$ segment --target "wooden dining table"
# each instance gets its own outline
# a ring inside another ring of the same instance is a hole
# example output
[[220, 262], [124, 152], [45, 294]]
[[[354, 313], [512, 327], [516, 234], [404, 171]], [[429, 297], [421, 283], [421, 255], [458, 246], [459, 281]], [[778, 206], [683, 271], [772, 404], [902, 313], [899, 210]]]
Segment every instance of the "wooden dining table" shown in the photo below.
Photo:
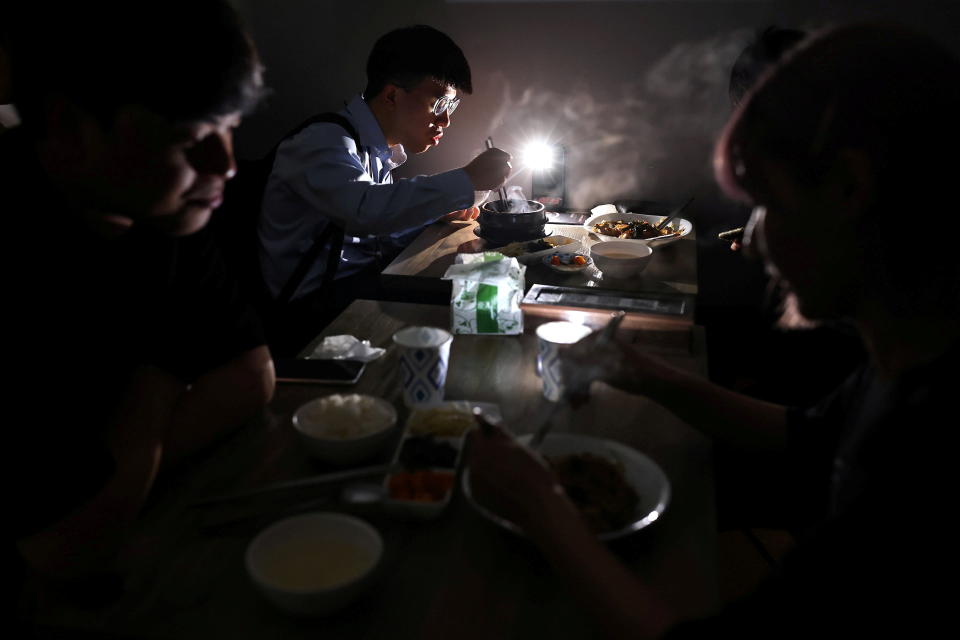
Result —
[[[387, 350], [352, 387], [281, 383], [269, 408], [239, 431], [163, 479], [130, 536], [118, 562], [125, 585], [113, 600], [92, 607], [51, 596], [39, 604], [33, 619], [53, 637], [68, 632], [95, 636], [143, 638], [585, 638], [598, 636], [598, 628], [532, 544], [522, 537], [504, 530], [476, 512], [458, 489], [446, 510], [433, 521], [408, 521], [385, 514], [378, 504], [343, 503], [338, 487], [295, 490], [209, 506], [195, 506], [197, 500], [333, 470], [309, 457], [291, 425], [291, 415], [304, 401], [335, 392], [365, 393], [385, 398], [405, 417], [396, 350], [390, 344], [394, 332], [413, 325], [450, 327], [449, 306], [357, 300], [317, 337], [350, 334]], [[697, 617], [718, 608], [711, 445], [707, 439], [654, 402], [595, 383], [589, 403], [558, 415], [555, 429], [616, 440], [648, 455], [662, 467], [671, 482], [672, 499], [663, 516], [649, 527], [609, 544], [611, 551], [683, 617]], [[259, 594], [245, 572], [243, 551], [258, 531], [286, 515], [315, 510], [353, 513], [373, 524], [385, 539], [385, 551], [374, 587], [347, 608], [323, 618], [295, 618], [274, 608]], [[542, 319], [530, 315], [522, 335], [456, 335], [453, 341], [445, 390], [447, 399], [497, 403], [509, 429], [518, 435], [531, 431], [546, 405], [535, 369], [537, 346], [534, 328]], [[697, 326], [676, 327], [670, 340], [660, 331], [624, 330], [621, 339], [641, 343], [672, 362], [695, 371], [704, 371], [703, 344]], [[392, 443], [373, 462], [390, 460]]]
[[[386, 290], [408, 292], [419, 299], [440, 303], [449, 302], [451, 290], [450, 282], [441, 279], [447, 268], [453, 264], [458, 253], [475, 253], [498, 248], [494, 244], [478, 236], [479, 224], [475, 222], [440, 222], [429, 225], [382, 271], [381, 282]], [[627, 279], [607, 277], [594, 266], [580, 273], [559, 273], [535, 260], [528, 265], [525, 276], [527, 285], [537, 284], [627, 291], [695, 297], [698, 291], [696, 233], [693, 229], [688, 235], [669, 243], [655, 242], [653, 255], [647, 267], [638, 275]], [[580, 225], [548, 224], [545, 228], [549, 235], [567, 236], [578, 242], [586, 250], [601, 239]]]

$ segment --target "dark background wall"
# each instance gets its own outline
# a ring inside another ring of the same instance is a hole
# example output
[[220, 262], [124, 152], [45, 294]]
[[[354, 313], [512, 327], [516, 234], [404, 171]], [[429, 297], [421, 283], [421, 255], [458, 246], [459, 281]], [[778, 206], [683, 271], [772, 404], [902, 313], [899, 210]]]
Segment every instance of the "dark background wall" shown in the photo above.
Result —
[[[240, 157], [262, 155], [285, 131], [313, 112], [335, 109], [363, 88], [365, 58], [377, 36], [393, 28], [414, 23], [428, 23], [450, 34], [466, 53], [474, 72], [474, 94], [465, 98], [439, 148], [411, 159], [400, 174], [432, 173], [464, 164], [482, 148], [484, 137], [492, 135], [497, 145], [517, 155], [529, 138], [546, 137], [567, 147], [569, 205], [584, 208], [619, 199], [647, 199], [676, 202], [691, 194], [699, 196], [690, 214], [704, 231], [719, 200], [710, 173], [710, 149], [728, 113], [727, 82], [731, 63], [756, 30], [769, 25], [809, 28], [851, 20], [886, 19], [915, 26], [953, 47], [960, 27], [960, 2], [948, 1], [679, 0], [494, 2], [478, 0], [363, 0], [324, 2], [305, 0], [234, 0], [250, 26], [262, 54], [273, 95], [261, 111], [248, 118], [237, 137]], [[510, 181], [530, 189], [530, 172], [522, 170]]]

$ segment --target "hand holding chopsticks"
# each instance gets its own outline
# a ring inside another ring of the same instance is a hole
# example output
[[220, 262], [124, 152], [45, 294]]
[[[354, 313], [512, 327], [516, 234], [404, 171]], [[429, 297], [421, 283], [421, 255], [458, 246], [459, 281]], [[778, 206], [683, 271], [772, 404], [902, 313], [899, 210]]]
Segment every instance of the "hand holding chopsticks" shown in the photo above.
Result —
[[[509, 208], [508, 204], [508, 200], [506, 190], [504, 184], [499, 187], [500, 203], [501, 203], [498, 208], [503, 212]], [[488, 150], [494, 148], [492, 137], [488, 136], [485, 141], [485, 145]]]
[[[554, 425], [554, 419], [561, 405], [567, 405], [571, 408], [575, 408], [586, 403], [589, 396], [589, 388], [592, 378], [575, 377], [564, 374], [565, 393], [560, 400], [551, 404], [540, 426], [536, 431], [529, 445], [534, 451], [538, 448]], [[617, 329], [625, 316], [625, 312], [621, 310], [612, 314], [609, 321], [601, 331], [595, 343], [596, 346], [606, 344], [612, 340]]]

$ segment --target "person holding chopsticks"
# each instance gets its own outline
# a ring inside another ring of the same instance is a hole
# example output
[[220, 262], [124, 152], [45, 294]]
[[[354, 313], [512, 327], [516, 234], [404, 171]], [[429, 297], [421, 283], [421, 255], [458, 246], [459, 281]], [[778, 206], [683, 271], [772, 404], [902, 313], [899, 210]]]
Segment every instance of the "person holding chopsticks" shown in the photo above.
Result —
[[449, 36], [425, 24], [395, 29], [377, 39], [367, 61], [367, 87], [337, 114], [325, 114], [307, 121], [279, 144], [265, 191], [259, 225], [260, 263], [265, 286], [278, 306], [289, 305], [288, 324], [279, 332], [295, 350], [357, 297], [381, 298], [378, 282], [380, 270], [427, 224], [440, 219], [469, 220], [478, 216], [474, 192], [498, 188], [510, 174], [510, 155], [498, 149], [485, 150], [464, 167], [432, 175], [394, 181], [391, 171], [405, 162], [409, 153], [422, 153], [440, 144], [464, 93], [472, 92], [470, 67], [462, 51]]
[[[471, 436], [473, 481], [501, 495], [511, 511], [612, 637], [804, 637], [931, 636], [950, 622], [949, 589], [941, 580], [957, 567], [951, 509], [955, 496], [953, 432], [960, 332], [960, 266], [954, 247], [958, 232], [954, 188], [960, 138], [960, 59], [932, 39], [897, 26], [871, 24], [840, 27], [816, 34], [801, 44], [746, 96], [721, 134], [715, 153], [716, 178], [726, 192], [755, 206], [746, 241], [790, 292], [796, 312], [813, 321], [848, 317], [857, 328], [871, 358], [833, 394], [809, 408], [789, 408], [740, 395], [668, 366], [633, 345], [599, 344], [589, 337], [568, 352], [569, 363], [581, 372], [586, 361], [600, 363], [589, 377], [652, 398], [725, 445], [781, 460], [787, 481], [779, 498], [803, 530], [797, 546], [754, 594], [706, 620], [680, 622], [640, 578], [627, 572], [591, 535], [542, 462], [503, 433]], [[756, 477], [759, 490], [769, 479]]]

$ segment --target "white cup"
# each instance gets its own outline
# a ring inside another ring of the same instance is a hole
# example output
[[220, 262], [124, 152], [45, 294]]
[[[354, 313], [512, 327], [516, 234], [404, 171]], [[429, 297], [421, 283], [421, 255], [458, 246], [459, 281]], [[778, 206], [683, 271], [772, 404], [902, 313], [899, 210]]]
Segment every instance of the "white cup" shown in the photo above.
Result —
[[411, 326], [394, 333], [393, 340], [398, 347], [404, 400], [407, 407], [436, 403], [443, 400], [450, 349], [453, 337], [451, 333], [442, 329], [431, 327]]
[[541, 324], [536, 330], [538, 342], [537, 372], [543, 380], [543, 396], [551, 401], [557, 402], [563, 397], [565, 390], [562, 377], [559, 357], [561, 350], [592, 333], [592, 329], [584, 325], [562, 321]]

